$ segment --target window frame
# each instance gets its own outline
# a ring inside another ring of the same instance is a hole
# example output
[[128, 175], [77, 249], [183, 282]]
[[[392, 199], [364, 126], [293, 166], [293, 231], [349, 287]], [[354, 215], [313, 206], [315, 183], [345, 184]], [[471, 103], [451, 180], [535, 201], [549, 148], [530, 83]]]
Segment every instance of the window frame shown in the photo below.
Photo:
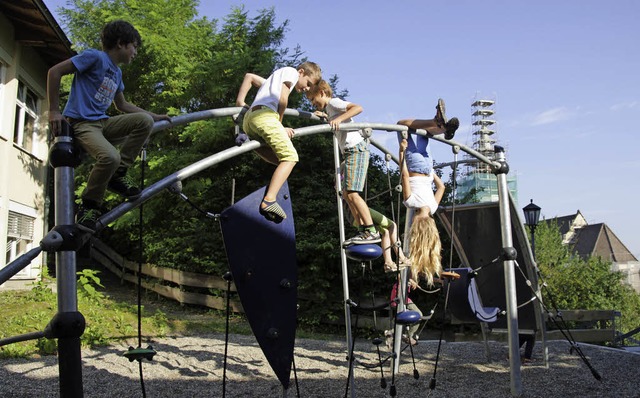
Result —
[[[31, 89], [28, 84], [19, 79], [18, 82], [18, 88], [16, 96], [16, 109], [14, 117], [15, 126], [14, 124], [13, 141], [14, 145], [31, 154], [37, 157], [36, 146], [39, 130], [39, 125], [40, 119], [39, 117], [42, 100], [38, 95], [35, 90]], [[25, 130], [25, 123], [27, 117], [31, 117], [33, 121], [33, 125], [30, 138]], [[32, 99], [33, 104], [30, 104], [30, 96]], [[36, 108], [31, 110], [31, 105]]]
[[[5, 264], [9, 264], [22, 255], [26, 253], [34, 247], [34, 240], [36, 219], [37, 218], [14, 210], [9, 210], [8, 213], [6, 234], [7, 238], [5, 248]], [[26, 267], [15, 275], [20, 276], [28, 275], [30, 271], [30, 267]]]

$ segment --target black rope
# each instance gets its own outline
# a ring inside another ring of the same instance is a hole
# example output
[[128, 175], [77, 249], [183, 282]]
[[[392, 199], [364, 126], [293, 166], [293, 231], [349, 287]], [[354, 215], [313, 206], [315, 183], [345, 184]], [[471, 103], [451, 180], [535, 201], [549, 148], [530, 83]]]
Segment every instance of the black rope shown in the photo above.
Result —
[[[232, 272], [228, 272], [223, 275], [223, 279], [227, 281], [225, 313], [225, 334], [224, 355], [223, 364], [222, 397], [226, 397], [226, 386], [227, 378], [226, 376], [228, 360], [228, 353], [230, 330], [230, 321], [231, 311], [230, 306], [231, 284], [233, 280]], [[179, 183], [169, 188], [170, 192], [175, 193], [195, 210], [199, 213], [207, 218], [209, 218], [217, 220], [222, 235], [222, 229], [219, 222], [220, 218], [220, 214], [212, 213], [204, 210], [188, 198], [185, 194], [181, 192], [182, 187]]]
[[[228, 280], [226, 307], [225, 344], [223, 370], [223, 397], [226, 397], [226, 375], [228, 351], [229, 331], [230, 307], [230, 286], [232, 279], [231, 273], [229, 271], [224, 278]], [[215, 219], [219, 221], [221, 215], [216, 213], [212, 213], [204, 210], [194, 203], [185, 195], [181, 192], [175, 192], [194, 209], [206, 217]], [[296, 385], [297, 395], [300, 398], [300, 394], [296, 369], [294, 359], [292, 357], [292, 362], [294, 373], [294, 380]]]
[[229, 334], [230, 312], [230, 297], [232, 278], [231, 272], [227, 272], [223, 277], [223, 279], [227, 280], [226, 300], [226, 304], [225, 337], [224, 353], [223, 366], [223, 389], [222, 398], [226, 397], [226, 384], [227, 376], [226, 378], [227, 364], [228, 354]]
[[442, 320], [440, 333], [434, 368], [433, 374], [431, 379], [429, 385], [430, 390], [434, 390], [436, 386], [436, 375], [438, 366], [442, 343], [444, 335], [444, 323], [446, 319], [446, 310], [448, 306], [448, 302], [450, 290], [450, 283], [448, 283], [446, 288], [444, 308], [442, 314]]
[[295, 364], [295, 354], [292, 358], [292, 366], [293, 368], [294, 378], [296, 389], [297, 397], [300, 398], [300, 393], [298, 381], [296, 365]]
[[204, 210], [200, 207], [194, 203], [184, 194], [180, 192], [179, 195], [182, 199], [194, 209], [203, 215], [208, 218], [218, 219], [220, 216], [220, 214], [214, 213], [209, 212]]
[[[455, 211], [457, 187], [457, 151], [454, 146], [454, 161], [452, 167], [452, 203], [451, 226], [451, 237], [449, 259], [449, 269], [452, 269], [453, 255], [453, 250], [454, 248], [453, 243], [455, 239]], [[450, 283], [447, 284], [445, 298], [445, 302], [442, 314], [442, 318], [441, 331], [439, 339], [433, 374], [429, 386], [430, 390], [434, 390], [436, 386], [436, 377], [443, 338], [444, 336], [444, 323], [446, 316], [446, 311], [448, 307], [448, 303], [450, 291]]]
[[[542, 286], [546, 289], [549, 300], [554, 309], [556, 315], [550, 318], [554, 324], [569, 343], [571, 347], [570, 352], [575, 351], [589, 369], [596, 380], [602, 381], [602, 377], [592, 365], [572, 335], [568, 326], [563, 319], [561, 311], [558, 308], [551, 290], [547, 288], [547, 284], [543, 281]], [[546, 314], [550, 314], [548, 308], [533, 287], [532, 284], [516, 260], [514, 260], [516, 267], [528, 283], [527, 284], [537, 300], [540, 302]], [[536, 272], [540, 280], [545, 281], [538, 267], [535, 267]], [[561, 320], [559, 323], [557, 319]]]
[[[355, 322], [354, 327], [352, 331], [350, 348], [348, 354], [349, 367], [348, 371], [346, 384], [344, 398], [347, 398], [349, 390], [351, 380], [353, 372], [353, 367], [355, 360], [354, 356], [355, 346], [355, 329], [356, 331], [358, 326], [359, 320], [359, 312], [355, 310]], [[352, 307], [357, 307], [361, 297], [363, 289], [361, 285], [360, 291], [358, 295], [357, 301], [355, 302], [349, 299], [345, 303], [350, 313]], [[364, 284], [365, 266], [364, 261], [362, 264], [362, 276], [361, 283]]]

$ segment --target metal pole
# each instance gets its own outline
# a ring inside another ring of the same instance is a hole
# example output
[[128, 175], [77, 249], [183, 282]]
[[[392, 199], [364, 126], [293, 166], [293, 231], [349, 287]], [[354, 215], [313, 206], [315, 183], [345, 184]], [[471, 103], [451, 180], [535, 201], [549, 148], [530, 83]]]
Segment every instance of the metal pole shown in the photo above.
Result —
[[[61, 397], [83, 397], [82, 368], [80, 346], [80, 337], [62, 337], [58, 339], [60, 393]], [[76, 251], [57, 251], [56, 256], [56, 274], [58, 297], [57, 295], [58, 313], [77, 312], [76, 265]], [[61, 166], [54, 169], [55, 184], [55, 225], [74, 225], [74, 168], [69, 166]], [[55, 142], [72, 140], [71, 136], [60, 136], [55, 138]]]
[[534, 261], [536, 261], [535, 246], [535, 225], [531, 225], [530, 227], [531, 231], [532, 249], [532, 253]]
[[[393, 375], [398, 374], [399, 370], [403, 325], [395, 323], [394, 334], [394, 340], [393, 355], [391, 359], [391, 364]], [[396, 314], [406, 310], [405, 299], [407, 291], [408, 272], [409, 268], [405, 268], [400, 271], [400, 281], [398, 281], [397, 297], [398, 301], [396, 309]], [[404, 233], [404, 239], [403, 246], [399, 250], [409, 246], [409, 234], [411, 225], [415, 210], [412, 208], [407, 208], [406, 215]]]
[[[511, 387], [511, 392], [513, 396], [520, 396], [522, 392], [521, 374], [520, 369], [521, 365], [519, 351], [517, 303], [514, 261], [510, 259], [504, 261], [504, 269], [508, 335], [510, 365]], [[503, 248], [513, 248], [511, 220], [509, 206], [509, 194], [507, 180], [508, 165], [506, 163], [504, 149], [496, 145], [495, 149], [496, 159], [502, 165], [495, 173], [497, 177], [499, 198], [499, 205], [501, 226], [502, 244]]]
[[[352, 355], [353, 341], [350, 305], [347, 303], [350, 298], [347, 261], [345, 250], [342, 248], [342, 244], [345, 240], [343, 202], [341, 194], [342, 190], [340, 163], [340, 155], [338, 141], [335, 135], [333, 135], [334, 159], [335, 185], [339, 226], [341, 267], [342, 271], [345, 320], [347, 351], [348, 355]], [[355, 398], [355, 389], [353, 371], [349, 370], [349, 380], [351, 396]], [[348, 358], [350, 368], [352, 365], [352, 359]]]

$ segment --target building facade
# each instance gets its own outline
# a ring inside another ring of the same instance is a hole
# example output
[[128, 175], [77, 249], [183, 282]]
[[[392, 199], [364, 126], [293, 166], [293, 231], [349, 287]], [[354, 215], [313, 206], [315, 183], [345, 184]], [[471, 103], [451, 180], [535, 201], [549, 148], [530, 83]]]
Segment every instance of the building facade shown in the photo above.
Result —
[[[37, 246], [50, 226], [46, 223], [49, 205], [46, 195], [49, 175], [48, 158], [48, 140], [46, 86], [48, 69], [55, 64], [73, 55], [71, 44], [43, 2], [39, 0], [0, 1], [0, 239], [6, 250], [5, 255], [0, 260], [0, 268], [4, 267], [22, 254]], [[9, 281], [0, 286], [0, 290], [6, 288], [21, 287], [34, 281], [40, 276], [44, 259], [42, 254]]]
[[621, 271], [625, 276], [626, 282], [640, 294], [640, 263], [609, 227], [605, 223], [589, 224], [579, 210], [573, 215], [558, 217], [547, 220], [544, 222], [556, 223], [563, 239], [563, 243], [571, 248], [573, 254], [585, 260], [592, 256], [599, 256], [604, 260], [612, 262], [611, 271]]

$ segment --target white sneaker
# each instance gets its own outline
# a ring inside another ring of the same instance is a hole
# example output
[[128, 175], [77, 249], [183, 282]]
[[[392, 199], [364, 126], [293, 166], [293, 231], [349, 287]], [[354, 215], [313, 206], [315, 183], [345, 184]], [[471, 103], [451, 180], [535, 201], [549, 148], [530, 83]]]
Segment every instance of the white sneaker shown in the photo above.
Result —
[[350, 239], [351, 244], [370, 244], [382, 242], [381, 241], [380, 233], [378, 231], [372, 232], [365, 230], [358, 235]]

